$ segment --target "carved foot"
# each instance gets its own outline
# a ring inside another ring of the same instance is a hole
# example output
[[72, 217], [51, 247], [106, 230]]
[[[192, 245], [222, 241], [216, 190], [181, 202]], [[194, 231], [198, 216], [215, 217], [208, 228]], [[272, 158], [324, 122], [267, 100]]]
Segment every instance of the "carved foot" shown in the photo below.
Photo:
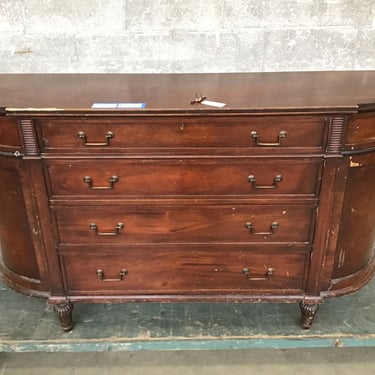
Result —
[[300, 306], [301, 314], [301, 327], [304, 329], [310, 329], [312, 325], [315, 316], [318, 310], [319, 306], [318, 304], [307, 304], [303, 302], [302, 302], [298, 305]]
[[60, 322], [62, 328], [64, 332], [68, 332], [72, 330], [73, 326], [72, 317], [73, 304], [69, 303], [65, 303], [61, 304], [54, 305], [54, 309], [57, 316]]

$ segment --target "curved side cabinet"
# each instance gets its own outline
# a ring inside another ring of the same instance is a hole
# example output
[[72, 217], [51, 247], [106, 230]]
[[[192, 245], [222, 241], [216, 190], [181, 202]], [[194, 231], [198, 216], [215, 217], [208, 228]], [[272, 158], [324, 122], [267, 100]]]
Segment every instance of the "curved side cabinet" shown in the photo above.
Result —
[[25, 164], [23, 160], [18, 158], [21, 154], [21, 148], [18, 135], [17, 124], [14, 122], [5, 118], [0, 118], [0, 134], [1, 138], [0, 151], [0, 273], [7, 284], [13, 288], [26, 294], [39, 295], [45, 296], [46, 288], [41, 281], [39, 270], [38, 261], [33, 244], [32, 234], [27, 213], [27, 203], [25, 199], [25, 194], [24, 187], [22, 183]]
[[331, 291], [336, 295], [345, 294], [358, 289], [368, 282], [374, 274], [375, 266], [375, 196], [374, 192], [375, 182], [375, 138], [374, 134], [375, 124], [375, 111], [354, 115], [348, 127], [345, 141], [344, 152], [349, 159], [350, 165], [346, 187], [342, 217], [335, 261]]

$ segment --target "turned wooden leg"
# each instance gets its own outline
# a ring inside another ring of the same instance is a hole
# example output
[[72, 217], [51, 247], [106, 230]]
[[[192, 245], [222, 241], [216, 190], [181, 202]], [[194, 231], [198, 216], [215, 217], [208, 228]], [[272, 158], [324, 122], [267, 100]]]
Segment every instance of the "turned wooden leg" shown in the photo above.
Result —
[[298, 305], [300, 306], [301, 314], [301, 327], [304, 329], [310, 329], [312, 325], [315, 316], [318, 310], [319, 306], [318, 304], [307, 304], [303, 302], [302, 302]]
[[54, 309], [57, 316], [60, 322], [62, 328], [64, 332], [68, 332], [72, 330], [73, 326], [72, 317], [73, 304], [69, 303], [65, 303], [61, 304], [54, 305]]

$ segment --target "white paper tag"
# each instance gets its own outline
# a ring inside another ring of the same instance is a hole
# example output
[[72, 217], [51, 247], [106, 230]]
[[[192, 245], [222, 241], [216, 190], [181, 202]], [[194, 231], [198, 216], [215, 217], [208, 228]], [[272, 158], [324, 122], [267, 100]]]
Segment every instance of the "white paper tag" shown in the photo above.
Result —
[[92, 108], [101, 108], [105, 109], [112, 108], [117, 108], [118, 103], [94, 103], [92, 106]]
[[218, 102], [214, 101], [204, 100], [200, 103], [202, 104], [215, 107], [219, 107], [221, 108], [225, 106], [227, 104], [225, 103]]
[[121, 108], [136, 109], [141, 109], [145, 108], [146, 104], [147, 103], [118, 103], [118, 104], [117, 108]]

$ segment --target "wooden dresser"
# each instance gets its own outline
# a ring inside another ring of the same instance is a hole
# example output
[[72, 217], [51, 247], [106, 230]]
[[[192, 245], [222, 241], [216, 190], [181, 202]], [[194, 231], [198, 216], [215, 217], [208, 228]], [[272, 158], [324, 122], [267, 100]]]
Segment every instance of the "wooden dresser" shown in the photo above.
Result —
[[141, 301], [156, 302], [292, 302], [300, 304], [302, 328], [309, 328], [319, 305], [324, 299], [353, 292], [367, 283], [374, 273], [375, 211], [375, 72], [310, 72], [305, 73], [102, 75], [0, 75], [0, 262], [0, 272], [7, 286], [29, 295], [45, 297], [52, 303], [65, 331], [72, 329], [72, 303]]

